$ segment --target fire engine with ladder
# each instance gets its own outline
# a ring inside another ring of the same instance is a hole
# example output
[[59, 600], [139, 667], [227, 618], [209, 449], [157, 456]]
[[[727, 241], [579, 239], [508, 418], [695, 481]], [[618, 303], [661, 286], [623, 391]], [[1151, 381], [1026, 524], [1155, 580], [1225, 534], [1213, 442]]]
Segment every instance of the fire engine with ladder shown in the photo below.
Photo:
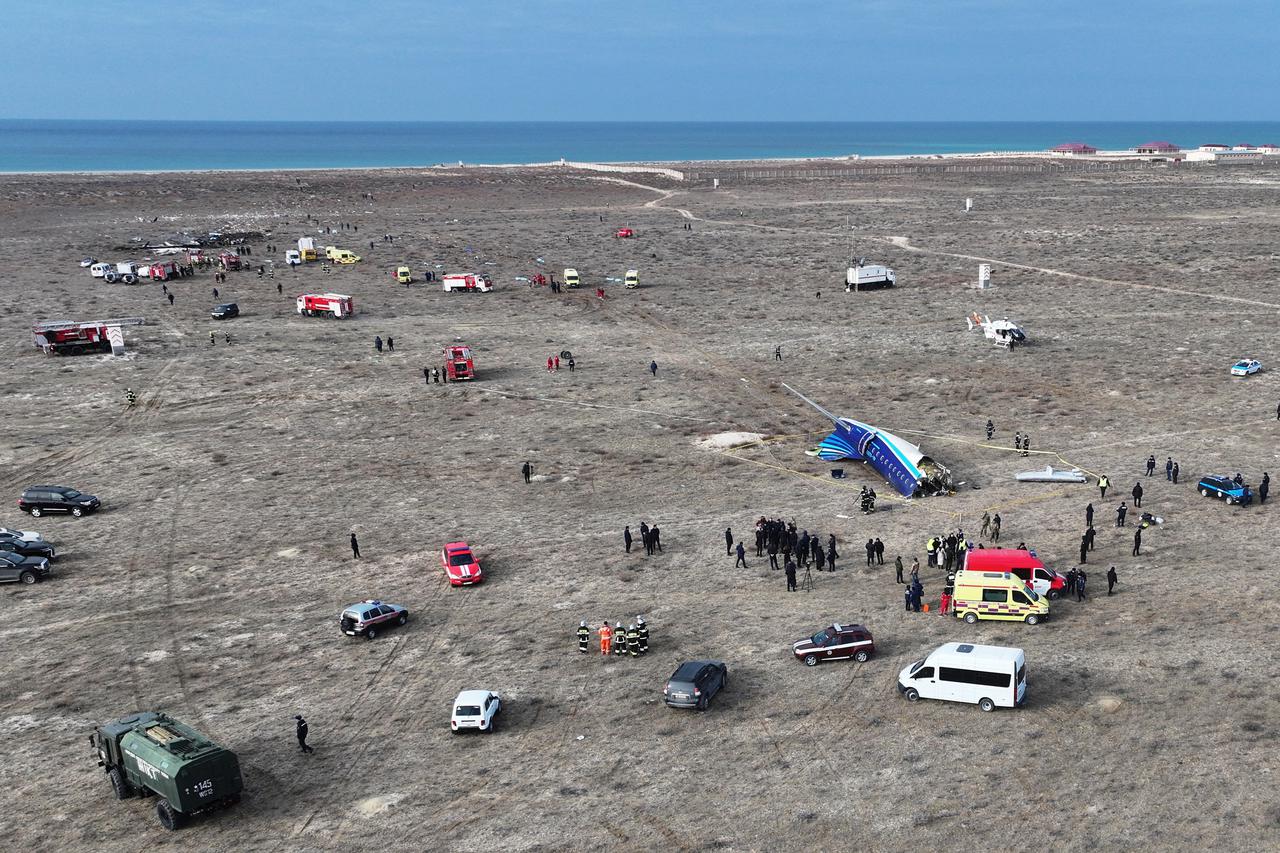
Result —
[[109, 352], [115, 355], [122, 355], [125, 351], [123, 326], [144, 325], [144, 318], [117, 318], [105, 320], [80, 322], [60, 320], [36, 322], [32, 325], [34, 345], [48, 354], [63, 354], [98, 351]]
[[468, 346], [460, 344], [451, 344], [444, 346], [444, 369], [448, 382], [474, 379], [474, 363], [471, 351]]

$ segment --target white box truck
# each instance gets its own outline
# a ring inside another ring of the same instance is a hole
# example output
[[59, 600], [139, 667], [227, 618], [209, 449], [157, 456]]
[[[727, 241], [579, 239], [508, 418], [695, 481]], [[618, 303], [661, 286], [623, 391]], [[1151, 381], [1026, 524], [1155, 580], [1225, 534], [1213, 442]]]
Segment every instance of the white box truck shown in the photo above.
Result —
[[882, 265], [868, 265], [864, 263], [859, 263], [848, 268], [846, 275], [846, 292], [879, 287], [891, 287], [895, 285], [896, 279], [894, 270]]

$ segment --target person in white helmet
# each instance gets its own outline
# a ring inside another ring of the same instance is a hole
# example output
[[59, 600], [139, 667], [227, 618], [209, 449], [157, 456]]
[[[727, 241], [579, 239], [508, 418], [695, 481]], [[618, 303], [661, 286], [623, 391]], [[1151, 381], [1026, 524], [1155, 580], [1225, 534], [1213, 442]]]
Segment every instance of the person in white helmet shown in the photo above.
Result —
[[639, 654], [643, 655], [648, 652], [649, 638], [649, 632], [647, 624], [641, 614], [636, 617], [636, 625]]
[[587, 624], [586, 620], [582, 620], [577, 630], [578, 646], [580, 653], [587, 654], [589, 650], [589, 645], [591, 632]]

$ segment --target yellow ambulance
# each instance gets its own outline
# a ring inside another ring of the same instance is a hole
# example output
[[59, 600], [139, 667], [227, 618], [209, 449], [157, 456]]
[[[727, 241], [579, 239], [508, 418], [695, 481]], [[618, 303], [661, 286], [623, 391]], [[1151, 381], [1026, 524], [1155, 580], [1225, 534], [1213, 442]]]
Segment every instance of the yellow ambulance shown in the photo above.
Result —
[[402, 265], [396, 268], [394, 275], [398, 283], [409, 284], [412, 280], [410, 267]]
[[962, 570], [956, 574], [953, 601], [955, 616], [973, 624], [980, 620], [1022, 621], [1032, 626], [1049, 617], [1049, 600], [1035, 592], [1026, 582], [1010, 572], [978, 571]]

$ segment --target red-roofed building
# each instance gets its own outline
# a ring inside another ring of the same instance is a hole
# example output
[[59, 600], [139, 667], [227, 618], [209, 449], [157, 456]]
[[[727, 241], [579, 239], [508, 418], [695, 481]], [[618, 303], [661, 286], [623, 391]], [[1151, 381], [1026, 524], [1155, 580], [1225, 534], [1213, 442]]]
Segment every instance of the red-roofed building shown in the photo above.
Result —
[[1084, 143], [1075, 142], [1061, 144], [1050, 149], [1050, 153], [1058, 155], [1072, 156], [1073, 155], [1091, 155], [1097, 153], [1097, 149]]
[[1164, 155], [1177, 153], [1181, 150], [1178, 146], [1166, 141], [1157, 141], [1145, 143], [1135, 147], [1134, 151], [1139, 154], [1150, 155]]

